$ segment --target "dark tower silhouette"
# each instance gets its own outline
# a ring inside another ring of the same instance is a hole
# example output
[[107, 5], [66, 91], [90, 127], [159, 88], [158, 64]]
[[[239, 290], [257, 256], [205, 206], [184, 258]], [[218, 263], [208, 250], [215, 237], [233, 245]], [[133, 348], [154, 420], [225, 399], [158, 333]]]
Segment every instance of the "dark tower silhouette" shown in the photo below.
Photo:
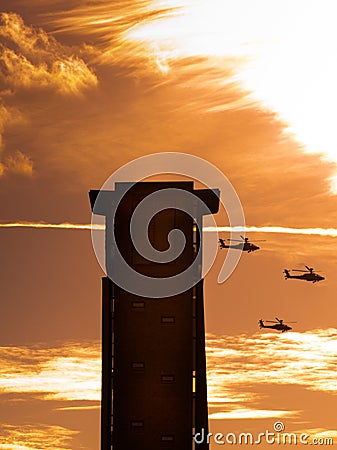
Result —
[[[102, 335], [102, 393], [101, 416], [101, 450], [156, 450], [173, 449], [177, 450], [208, 449], [209, 445], [205, 442], [197, 445], [191, 437], [203, 429], [207, 437], [208, 423], [203, 289], [200, 263], [196, 275], [200, 281], [194, 286], [177, 295], [161, 298], [150, 298], [133, 294], [118, 286], [107, 277], [103, 278]], [[143, 275], [156, 278], [170, 277], [182, 272], [192, 264], [201, 246], [201, 237], [195, 223], [201, 224], [203, 214], [218, 212], [219, 190], [193, 190], [193, 182], [143, 182], [133, 184], [116, 182], [115, 191], [90, 191], [90, 199], [93, 212], [106, 217], [106, 262], [108, 275], [117, 269], [114, 265], [114, 249], [108, 248], [112, 245], [108, 234], [114, 229], [115, 243], [127, 264]], [[173, 262], [161, 263], [146, 260], [137, 252], [132, 243], [129, 227], [131, 217], [137, 205], [148, 195], [164, 189], [179, 189], [191, 193], [209, 209], [195, 206], [193, 218], [180, 209], [171, 208], [165, 209], [155, 215], [149, 224], [148, 233], [149, 239], [154, 248], [162, 252], [168, 248], [167, 236], [171, 229], [180, 229], [186, 238], [184, 250]], [[113, 224], [108, 207], [114, 202], [115, 192], [130, 187], [121, 200], [114, 215]]]

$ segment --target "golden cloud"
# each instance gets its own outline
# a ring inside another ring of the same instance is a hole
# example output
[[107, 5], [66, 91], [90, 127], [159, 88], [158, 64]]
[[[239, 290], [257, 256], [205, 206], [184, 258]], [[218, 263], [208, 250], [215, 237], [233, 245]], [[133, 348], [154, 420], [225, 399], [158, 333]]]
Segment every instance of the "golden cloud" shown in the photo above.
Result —
[[73, 49], [63, 46], [54, 38], [41, 29], [27, 26], [19, 15], [12, 13], [0, 13], [0, 36], [3, 43], [0, 43], [0, 79], [8, 86], [14, 88], [33, 88], [49, 87], [63, 94], [80, 94], [83, 90], [96, 86], [98, 82], [97, 77], [84, 61], [74, 54]]
[[[267, 385], [285, 385], [302, 387], [307, 390], [325, 392], [337, 395], [337, 385], [335, 373], [335, 360], [337, 348], [337, 329], [331, 329], [323, 330], [319, 329], [304, 333], [291, 332], [286, 334], [266, 333], [257, 333], [253, 335], [221, 336], [223, 337], [209, 335], [207, 341], [208, 394], [211, 413], [210, 417], [214, 419], [223, 418], [247, 418], [280, 417], [292, 415], [298, 415], [300, 411], [285, 411], [261, 410], [257, 405], [261, 399], [254, 388]], [[222, 402], [221, 398], [227, 398], [227, 402]]]
[[8, 94], [4, 91], [0, 93], [0, 177], [4, 175], [6, 172], [27, 175], [32, 175], [33, 171], [33, 164], [29, 157], [20, 151], [19, 150], [15, 153], [6, 157], [7, 158], [2, 158], [1, 155], [3, 148], [3, 138], [2, 138], [5, 127], [10, 124], [17, 123], [21, 122], [23, 120], [21, 115], [19, 111], [14, 108], [10, 108], [1, 103], [1, 95], [5, 95]]
[[291, 417], [295, 417], [302, 411], [295, 411], [273, 410], [265, 410], [255, 409], [235, 409], [230, 411], [220, 412], [216, 412], [209, 414], [209, 419], [219, 420], [220, 419], [257, 419], [276, 418]]
[[[268, 333], [257, 333], [253, 335], [220, 336], [208, 335], [207, 342], [208, 395], [210, 410], [210, 419], [286, 417], [299, 415], [300, 411], [279, 410], [261, 408], [261, 395], [258, 387], [269, 385], [281, 385], [297, 386], [307, 390], [318, 391], [337, 395], [337, 385], [335, 371], [335, 357], [337, 349], [337, 329], [322, 329], [301, 333], [290, 332], [286, 334]], [[100, 397], [101, 365], [100, 343], [95, 342], [84, 344], [68, 343], [56, 348], [2, 347], [0, 359], [0, 393], [26, 393], [48, 400], [58, 400], [68, 402], [85, 401], [89, 404], [68, 404], [60, 405], [59, 409], [76, 409], [97, 407]]]
[[[309, 10], [305, 0], [295, 2], [280, 0], [272, 2], [263, 0], [254, 5], [250, 0], [231, 2], [215, 0], [202, 0], [193, 2], [189, 0], [147, 0], [121, 1], [98, 0], [84, 5], [80, 3], [72, 9], [47, 16], [46, 20], [60, 33], [76, 33], [82, 37], [89, 36], [97, 41], [96, 59], [99, 63], [127, 67], [129, 71], [144, 74], [155, 85], [170, 84], [181, 89], [190, 93], [190, 98], [178, 107], [187, 111], [216, 113], [234, 109], [255, 109], [260, 113], [270, 111], [270, 119], [275, 125], [276, 119], [281, 126], [279, 140], [290, 142], [299, 150], [317, 154], [321, 164], [330, 160], [332, 169], [326, 179], [332, 193], [337, 193], [337, 176], [333, 170], [337, 157], [334, 127], [334, 107], [337, 98], [335, 84], [337, 65], [331, 55], [335, 52], [336, 33], [333, 21], [335, 6], [335, 0], [311, 2]], [[275, 147], [270, 153], [275, 156]]]
[[[209, 112], [246, 107], [252, 104], [252, 100], [247, 100], [247, 93], [242, 90], [234, 77], [235, 68], [243, 58], [232, 53], [211, 60], [205, 55], [199, 52], [185, 53], [180, 46], [181, 42], [189, 41], [190, 34], [185, 35], [184, 24], [179, 21], [186, 15], [186, 3], [175, 0], [164, 1], [136, 0], [131, 2], [98, 0], [97, 2], [75, 8], [71, 11], [62, 12], [47, 16], [48, 24], [55, 26], [55, 33], [73, 33], [85, 37], [95, 38], [97, 43], [92, 52], [92, 58], [95, 63], [126, 68], [132, 73], [141, 74], [156, 85], [171, 84], [186, 91], [193, 91], [190, 100], [184, 103], [183, 109], [191, 112], [200, 110]], [[204, 31], [199, 29], [199, 36]], [[198, 37], [199, 44], [203, 41]]]
[[328, 430], [321, 428], [314, 428], [316, 429], [302, 430], [304, 431], [312, 436], [316, 437], [317, 438], [337, 438], [337, 430]]
[[[234, 227], [225, 226], [221, 227], [203, 227], [203, 232], [229, 232], [233, 231], [252, 232], [272, 234], [279, 234], [310, 235], [326, 237], [337, 237], [337, 228], [293, 228], [278, 226], [258, 226]], [[13, 222], [11, 223], [0, 223], [0, 227], [9, 228], [50, 228], [80, 230], [105, 230], [105, 225], [92, 224], [88, 223], [87, 224], [71, 223], [67, 222], [61, 223], [31, 222]]]
[[[33, 163], [31, 159], [26, 155], [22, 152], [18, 150], [12, 155], [6, 157], [1, 165], [3, 170], [2, 173], [3, 174], [7, 172], [17, 174], [29, 176], [33, 175]], [[0, 175], [1, 177], [1, 172]]]
[[8, 119], [9, 115], [7, 108], [5, 108], [5, 106], [0, 103], [0, 151], [2, 148], [3, 143], [2, 140], [2, 132], [3, 134], [5, 124]]
[[38, 450], [42, 449], [63, 450], [71, 450], [71, 441], [74, 435], [78, 434], [78, 432], [59, 426], [49, 426], [41, 424], [32, 426], [33, 425], [23, 425], [17, 426], [6, 424], [2, 424], [0, 428], [1, 435], [0, 440], [0, 449], [7, 450]]
[[9, 107], [5, 105], [2, 101], [2, 97], [3, 97], [8, 93], [5, 91], [0, 92], [0, 153], [3, 148], [3, 141], [2, 136], [6, 125], [17, 123], [21, 122], [23, 120], [21, 115], [19, 111], [12, 107]]
[[32, 348], [24, 347], [2, 347], [0, 359], [0, 392], [7, 393], [30, 393], [46, 399], [74, 401], [79, 400], [100, 401], [100, 351], [98, 343], [84, 345], [68, 343], [58, 348], [49, 349], [36, 347]]

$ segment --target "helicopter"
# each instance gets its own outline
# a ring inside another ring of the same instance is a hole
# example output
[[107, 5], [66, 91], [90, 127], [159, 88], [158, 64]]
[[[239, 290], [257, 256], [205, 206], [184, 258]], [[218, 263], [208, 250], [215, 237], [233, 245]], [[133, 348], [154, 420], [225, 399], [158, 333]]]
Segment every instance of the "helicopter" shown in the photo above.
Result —
[[292, 269], [292, 271], [297, 272], [303, 272], [303, 274], [301, 275], [291, 275], [288, 269], [284, 269], [285, 279], [291, 278], [296, 279], [308, 281], [315, 283], [325, 279], [326, 278], [314, 272], [314, 268], [306, 266], [305, 264], [305, 266], [307, 270], [304, 270]]
[[[282, 319], [277, 319], [279, 318], [275, 317], [276, 321], [268, 321], [270, 320], [264, 321], [269, 323], [274, 323], [274, 325], [264, 325], [264, 322], [261, 318], [259, 321], [260, 330], [262, 328], [268, 328], [277, 330], [282, 332], [283, 333], [287, 331], [292, 330], [292, 327], [287, 326], [289, 325], [284, 324]], [[296, 322], [287, 322], [290, 323], [298, 323]]]
[[[230, 239], [226, 239], [226, 240], [231, 241], [239, 242], [239, 244], [230, 245], [226, 245], [225, 240], [221, 238], [219, 239], [220, 249], [227, 248], [231, 248], [246, 251], [249, 253], [260, 249], [261, 248], [255, 245], [256, 244], [251, 243], [247, 237], [243, 237], [241, 234], [240, 236], [242, 240]], [[263, 242], [261, 241], [254, 241], [257, 242]]]

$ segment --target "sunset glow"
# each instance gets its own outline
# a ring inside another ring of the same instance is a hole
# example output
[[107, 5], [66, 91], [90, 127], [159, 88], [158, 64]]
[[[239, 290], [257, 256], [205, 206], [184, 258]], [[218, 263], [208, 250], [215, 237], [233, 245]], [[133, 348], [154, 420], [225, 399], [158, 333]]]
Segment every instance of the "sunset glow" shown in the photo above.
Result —
[[[291, 135], [301, 143], [304, 151], [317, 153], [321, 157], [337, 164], [337, 140], [334, 130], [334, 106], [337, 101], [335, 82], [337, 75], [337, 64], [334, 57], [337, 34], [334, 22], [335, 10], [335, 0], [313, 1], [309, 3], [305, 0], [278, 0], [271, 2], [267, 0], [241, 0], [234, 2], [230, 0], [169, 0], [163, 1], [149, 0], [145, 2], [137, 1], [129, 8], [120, 9], [119, 2], [111, 8], [101, 6], [83, 8], [75, 12], [73, 17], [59, 17], [54, 20], [59, 30], [97, 34], [104, 37], [105, 45], [101, 47], [100, 61], [113, 64], [121, 60], [130, 66], [138, 65], [138, 70], [162, 73], [162, 82], [176, 82], [195, 90], [208, 89], [207, 99], [200, 97], [198, 110], [214, 112], [228, 109], [228, 100], [221, 102], [221, 89], [230, 84], [243, 91], [245, 100], [235, 103], [236, 107], [245, 108], [254, 105], [275, 111], [284, 124], [284, 132]], [[335, 178], [331, 178], [331, 187], [336, 193]]]
[[[334, 21], [335, 1], [314, 2], [283, 0], [274, 1], [260, 0], [254, 3], [248, 0], [241, 0], [237, 2], [218, 0], [192, 2], [182, 0], [178, 12], [150, 21], [146, 21], [126, 31], [123, 36], [127, 40], [138, 43], [140, 48], [145, 47], [149, 56], [155, 53], [155, 61], [161, 61], [157, 66], [162, 72], [168, 73], [171, 63], [175, 71], [174, 61], [189, 58], [206, 58], [198, 64], [204, 65], [206, 79], [198, 82], [216, 83], [220, 89], [224, 82], [219, 78], [212, 79], [212, 73], [207, 70], [216, 67], [220, 72], [227, 73], [229, 65], [233, 70], [233, 81], [239, 82], [247, 92], [247, 106], [253, 100], [260, 102], [265, 107], [277, 112], [287, 125], [285, 129], [303, 143], [305, 150], [320, 153], [330, 160], [337, 163], [337, 141], [334, 124], [334, 106], [337, 102], [336, 92], [334, 88], [337, 75], [337, 62], [332, 57], [336, 49], [337, 32]], [[219, 110], [226, 105], [219, 104], [215, 110]], [[233, 57], [236, 61], [234, 67], [230, 62]], [[319, 27], [320, 21], [324, 22], [324, 27]], [[178, 2], [173, 2], [171, 6], [176, 7]]]
[[[98, 344], [90, 345], [86, 347], [74, 344], [67, 344], [62, 347], [53, 349], [33, 348], [2, 348], [1, 355], [0, 391], [3, 393], [12, 392], [30, 393], [37, 396], [42, 396], [47, 399], [53, 400], [82, 401], [100, 401], [100, 353]], [[14, 371], [12, 367], [13, 357], [18, 361]]]
[[[2, 261], [0, 276], [0, 450], [97, 450], [100, 440], [102, 313], [102, 272], [92, 244], [92, 229], [105, 235], [105, 218], [93, 219], [88, 190], [98, 190], [116, 172], [118, 181], [136, 181], [143, 176], [137, 168], [123, 178], [124, 168], [144, 159], [146, 181], [194, 181], [194, 189], [220, 189], [225, 203], [211, 221], [203, 220], [203, 264], [212, 240], [215, 258], [203, 282], [207, 361], [208, 407], [211, 432], [262, 432], [279, 419], [287, 431], [334, 438], [336, 444], [337, 266], [337, 139], [335, 135], [335, 105], [337, 101], [336, 0], [97, 0], [91, 1], [29, 0], [2, 0], [0, 16], [0, 242]], [[149, 156], [166, 152], [204, 160], [218, 170], [205, 183], [201, 166], [195, 174], [178, 164], [176, 173], [164, 164], [160, 170]], [[285, 268], [295, 275], [310, 269], [325, 278], [316, 284], [302, 279], [285, 279]], [[295, 323], [287, 334], [259, 326], [259, 321]], [[220, 273], [232, 254], [241, 258], [231, 275], [222, 284]], [[227, 178], [240, 201], [235, 207], [222, 182]], [[259, 251], [240, 252], [243, 234]], [[242, 207], [246, 219], [237, 221], [229, 217]], [[131, 340], [138, 335], [128, 321], [124, 325]], [[219, 246], [217, 239], [230, 243], [232, 250]], [[174, 242], [160, 238], [160, 249]], [[188, 204], [194, 218], [196, 205]], [[151, 335], [149, 342], [162, 341]]]
[[[265, 332], [252, 335], [220, 336], [207, 336], [208, 388], [209, 401], [212, 413], [211, 418], [277, 417], [277, 411], [263, 411], [256, 407], [261, 399], [251, 388], [255, 385], [271, 384], [298, 385], [310, 390], [337, 394], [334, 364], [337, 346], [337, 329], [315, 330], [304, 333], [293, 332], [281, 335]], [[67, 403], [57, 409], [65, 410], [94, 408], [100, 399], [100, 374], [101, 370], [99, 344], [94, 343], [84, 346], [69, 343], [55, 349], [1, 347], [0, 395], [7, 393], [29, 393], [33, 396], [42, 396], [47, 400], [61, 400]], [[283, 415], [287, 416], [300, 413], [283, 411]], [[79, 401], [88, 403], [85, 405], [73, 405]], [[16, 359], [15, 369], [11, 364]]]
[[77, 432], [60, 426], [47, 426], [40, 424], [35, 426], [29, 425], [24, 425], [18, 428], [3, 423], [0, 427], [1, 438], [0, 436], [0, 450], [34, 450], [38, 449], [63, 450], [71, 450], [73, 437], [77, 434]]
[[[257, 387], [280, 385], [298, 385], [304, 389], [337, 394], [334, 363], [337, 345], [337, 329], [315, 330], [304, 333], [289, 333], [285, 335], [276, 335], [272, 333], [257, 333], [253, 335], [219, 336], [209, 336], [207, 342], [208, 388], [210, 419], [216, 420], [284, 418], [301, 418], [303, 411], [299, 410], [269, 409], [261, 408], [264, 395], [257, 394]], [[29, 394], [34, 398], [42, 397], [49, 401], [62, 400], [62, 405], [56, 408], [61, 411], [77, 411], [99, 408], [100, 392], [100, 356], [98, 343], [88, 344], [84, 347], [70, 343], [53, 349], [31, 348], [1, 348], [0, 397], [8, 393]], [[26, 425], [18, 431], [8, 425], [3, 425], [0, 441], [0, 449], [37, 449], [36, 445], [53, 450], [72, 448], [70, 442], [76, 432], [56, 426], [36, 426]], [[334, 431], [321, 429], [309, 430], [305, 429], [301, 431], [320, 436], [335, 436]], [[16, 359], [15, 369], [11, 364]], [[59, 438], [55, 442], [55, 432]]]

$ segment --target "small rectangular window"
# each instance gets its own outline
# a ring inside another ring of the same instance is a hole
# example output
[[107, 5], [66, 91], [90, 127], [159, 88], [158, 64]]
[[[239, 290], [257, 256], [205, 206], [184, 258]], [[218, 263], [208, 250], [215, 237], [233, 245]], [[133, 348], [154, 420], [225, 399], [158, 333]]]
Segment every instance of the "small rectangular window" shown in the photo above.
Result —
[[131, 424], [131, 428], [135, 429], [139, 429], [144, 428], [144, 421], [142, 420], [134, 420], [129, 424]]
[[141, 361], [134, 361], [136, 362], [131, 362], [131, 368], [134, 369], [144, 369], [145, 367], [145, 363]]
[[140, 309], [141, 308], [145, 308], [145, 302], [143, 301], [133, 301], [132, 304], [132, 308]]
[[173, 374], [162, 374], [161, 377], [161, 382], [164, 383], [171, 383], [175, 382], [175, 375]]
[[175, 316], [161, 316], [161, 323], [166, 324], [174, 324], [175, 322]]
[[166, 435], [161, 435], [161, 442], [173, 443], [175, 439], [174, 435], [168, 435], [164, 434]]

